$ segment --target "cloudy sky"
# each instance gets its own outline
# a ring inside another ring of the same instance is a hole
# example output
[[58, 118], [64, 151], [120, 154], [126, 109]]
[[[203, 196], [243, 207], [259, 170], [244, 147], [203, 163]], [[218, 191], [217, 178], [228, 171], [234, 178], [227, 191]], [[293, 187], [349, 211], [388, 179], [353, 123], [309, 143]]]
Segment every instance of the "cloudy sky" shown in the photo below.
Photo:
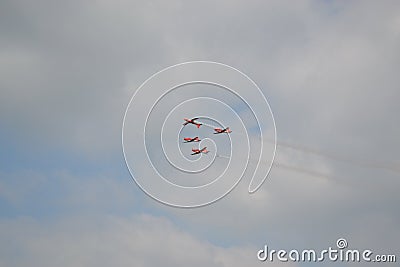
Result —
[[[273, 249], [327, 249], [341, 237], [346, 238], [351, 248], [370, 249], [377, 253], [399, 255], [400, 223], [399, 201], [400, 171], [399, 145], [400, 81], [400, 4], [396, 1], [248, 1], [237, 3], [226, 1], [6, 1], [0, 4], [0, 266], [263, 266], [309, 266], [305, 263], [297, 264], [260, 263], [255, 253], [266, 244]], [[278, 135], [277, 160], [266, 183], [253, 196], [247, 193], [248, 180], [243, 181], [228, 196], [212, 205], [195, 209], [172, 208], [155, 201], [140, 190], [133, 181], [125, 164], [121, 144], [121, 129], [124, 112], [134, 92], [148, 77], [166, 67], [189, 60], [210, 60], [228, 64], [246, 73], [257, 83], [268, 99], [274, 113]]]

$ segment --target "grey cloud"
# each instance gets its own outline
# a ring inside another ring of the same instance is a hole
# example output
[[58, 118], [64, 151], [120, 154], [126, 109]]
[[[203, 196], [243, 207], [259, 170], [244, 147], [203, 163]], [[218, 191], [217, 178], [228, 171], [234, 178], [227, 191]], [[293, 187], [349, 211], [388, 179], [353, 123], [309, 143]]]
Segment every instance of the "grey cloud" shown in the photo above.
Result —
[[[96, 218], [80, 217], [68, 218], [51, 223], [38, 221], [27, 218], [0, 221], [1, 228], [0, 233], [2, 240], [10, 240], [7, 244], [1, 243], [1, 264], [5, 266], [52, 266], [56, 265], [69, 266], [108, 266], [112, 265], [125, 266], [185, 266], [189, 264], [193, 266], [260, 266], [256, 254], [259, 248], [249, 246], [224, 248], [213, 245], [207, 242], [195, 238], [175, 226], [168, 219], [145, 215], [139, 215], [129, 218], [124, 218], [109, 216]], [[283, 264], [275, 263], [270, 266], [295, 266], [297, 265], [284, 263]]]
[[[48, 145], [51, 138], [55, 144], [61, 138], [79, 152], [98, 151], [120, 151], [120, 129], [123, 112], [133, 91], [149, 76], [164, 67], [183, 61], [197, 59], [214, 60], [233, 65], [251, 76], [260, 86], [270, 101], [278, 127], [278, 140], [326, 152], [367, 161], [376, 160], [398, 164], [399, 130], [398, 120], [399, 78], [399, 8], [396, 1], [339, 3], [327, 1], [299, 1], [290, 4], [279, 1], [255, 2], [251, 4], [210, 2], [192, 3], [176, 2], [159, 6], [154, 2], [139, 4], [134, 2], [102, 3], [90, 5], [74, 2], [57, 7], [45, 3], [14, 2], [2, 3], [1, 62], [1, 125], [34, 135]], [[377, 243], [387, 251], [398, 250], [398, 173], [353, 166], [330, 159], [279, 148], [278, 157], [281, 163], [325, 173], [332, 178], [327, 180], [275, 168], [261, 191], [249, 197], [245, 188], [238, 187], [225, 199], [208, 208], [192, 210], [161, 209], [179, 218], [192, 233], [205, 234], [214, 241], [261, 243], [269, 240], [287, 247], [294, 245], [304, 247], [309, 244], [319, 247], [327, 245], [340, 235], [348, 236], [350, 242], [367, 247]]]

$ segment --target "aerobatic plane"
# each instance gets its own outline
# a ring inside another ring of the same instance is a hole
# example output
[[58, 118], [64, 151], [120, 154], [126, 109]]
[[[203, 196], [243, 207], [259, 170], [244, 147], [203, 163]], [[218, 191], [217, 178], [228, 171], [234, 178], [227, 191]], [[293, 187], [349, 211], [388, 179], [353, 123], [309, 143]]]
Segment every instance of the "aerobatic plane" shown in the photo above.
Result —
[[194, 148], [192, 150], [193, 153], [191, 155], [201, 154], [199, 153], [207, 154], [209, 152], [206, 148], [208, 147], [203, 147], [205, 148], [200, 149], [202, 150]]
[[231, 133], [232, 132], [228, 126], [227, 128], [223, 129], [219, 128], [215, 128], [214, 131], [215, 131], [214, 134], [229, 133]]
[[202, 124], [195, 121], [196, 120], [200, 118], [194, 118], [190, 119], [184, 118], [185, 121], [187, 121], [183, 124], [184, 126], [190, 123], [191, 124], [193, 124], [197, 126], [197, 128], [201, 128], [200, 127]]
[[192, 138], [184, 138], [184, 142], [185, 141], [184, 143], [195, 142], [199, 142], [202, 141], [198, 138], [200, 137], [196, 137]]

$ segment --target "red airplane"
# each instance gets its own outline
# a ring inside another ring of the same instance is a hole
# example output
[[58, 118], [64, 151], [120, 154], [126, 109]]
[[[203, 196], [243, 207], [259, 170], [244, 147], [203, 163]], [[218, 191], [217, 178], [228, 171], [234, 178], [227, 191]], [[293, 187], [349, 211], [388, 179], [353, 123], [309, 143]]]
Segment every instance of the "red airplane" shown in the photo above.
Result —
[[185, 143], [194, 142], [198, 142], [202, 141], [198, 138], [200, 137], [196, 137], [192, 138], [184, 138]]
[[209, 152], [206, 148], [208, 147], [203, 147], [205, 148], [200, 149], [202, 150], [193, 148], [192, 151], [193, 152], [195, 152], [190, 155], [194, 155], [199, 154], [201, 153], [206, 154]]
[[215, 128], [214, 131], [215, 131], [214, 134], [229, 133], [231, 133], [232, 132], [228, 126], [227, 128], [223, 129], [219, 128]]
[[197, 128], [201, 128], [200, 127], [202, 124], [194, 121], [200, 118], [194, 118], [190, 119], [184, 118], [185, 121], [187, 121], [183, 124], [184, 126], [190, 123], [193, 124], [197, 126]]

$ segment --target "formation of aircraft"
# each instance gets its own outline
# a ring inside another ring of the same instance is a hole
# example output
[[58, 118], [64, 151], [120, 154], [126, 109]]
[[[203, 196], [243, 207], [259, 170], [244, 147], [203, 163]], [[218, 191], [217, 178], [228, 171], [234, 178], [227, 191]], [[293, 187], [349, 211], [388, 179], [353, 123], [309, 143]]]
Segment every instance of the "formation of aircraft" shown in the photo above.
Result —
[[232, 132], [228, 126], [227, 128], [223, 129], [219, 128], [215, 128], [214, 131], [215, 131], [214, 134], [229, 133], [231, 133]]
[[[202, 124], [198, 122], [195, 121], [199, 119], [200, 118], [194, 118], [190, 119], [184, 118], [185, 123], [184, 121], [183, 125], [185, 126], [189, 124], [193, 124], [199, 129]], [[210, 151], [207, 150], [207, 147], [201, 148], [203, 149], [192, 148], [192, 152], [194, 152], [190, 155], [206, 154]], [[232, 132], [229, 127], [228, 127], [224, 129], [220, 128], [215, 128], [214, 131], [215, 131], [214, 134], [219, 134], [224, 133], [228, 134]], [[191, 138], [192, 137], [187, 137], [183, 139], [184, 141], [184, 143], [196, 142], [200, 142], [201, 140], [200, 141], [199, 137], [195, 137]]]
[[192, 152], [194, 152], [190, 155], [196, 155], [201, 153], [206, 154], [210, 151], [207, 150], [207, 147], [205, 147], [201, 149], [192, 148]]
[[197, 126], [197, 128], [201, 128], [200, 127], [202, 124], [195, 121], [196, 120], [199, 118], [194, 118], [190, 119], [184, 118], [185, 122], [183, 125], [185, 126], [190, 123], [191, 124], [193, 124]]

